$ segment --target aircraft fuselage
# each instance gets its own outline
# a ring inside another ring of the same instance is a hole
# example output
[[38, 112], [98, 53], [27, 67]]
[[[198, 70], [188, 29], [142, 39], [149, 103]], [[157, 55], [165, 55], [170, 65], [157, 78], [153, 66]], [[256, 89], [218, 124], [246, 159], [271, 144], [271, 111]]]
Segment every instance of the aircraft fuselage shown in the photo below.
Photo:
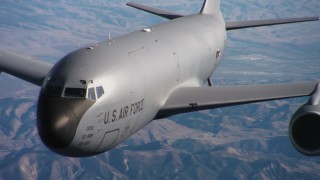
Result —
[[225, 24], [221, 13], [208, 15], [200, 14], [183, 17], [113, 39], [93, 45], [87, 48], [82, 48], [66, 56], [54, 66], [43, 84], [39, 99], [38, 112], [38, 125], [40, 137], [49, 148], [60, 154], [70, 156], [89, 156], [104, 152], [114, 147], [153, 120], [173, 90], [180, 87], [197, 87], [202, 86], [215, 70], [219, 62], [225, 46], [226, 38]]

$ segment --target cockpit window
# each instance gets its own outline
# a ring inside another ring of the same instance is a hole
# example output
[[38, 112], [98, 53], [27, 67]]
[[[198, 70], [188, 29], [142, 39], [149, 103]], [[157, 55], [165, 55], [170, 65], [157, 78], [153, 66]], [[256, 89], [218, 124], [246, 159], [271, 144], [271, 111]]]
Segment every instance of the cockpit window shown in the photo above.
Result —
[[65, 97], [69, 97], [80, 98], [85, 98], [86, 96], [86, 89], [80, 88], [66, 88], [64, 94]]
[[48, 96], [52, 96], [57, 97], [61, 96], [62, 92], [62, 90], [63, 88], [58, 86], [48, 85], [47, 85], [44, 91], [44, 94]]
[[95, 100], [96, 100], [95, 89], [93, 88], [89, 88], [88, 95], [88, 99]]
[[104, 90], [102, 86], [100, 86], [96, 88], [97, 94], [97, 98], [99, 98], [104, 94]]

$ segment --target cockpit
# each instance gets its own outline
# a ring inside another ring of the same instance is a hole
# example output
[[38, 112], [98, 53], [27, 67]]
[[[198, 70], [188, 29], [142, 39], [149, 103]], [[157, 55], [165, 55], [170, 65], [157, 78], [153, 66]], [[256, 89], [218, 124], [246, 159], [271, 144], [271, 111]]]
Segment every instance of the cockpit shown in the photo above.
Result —
[[93, 85], [93, 81], [91, 79], [90, 81], [80, 80], [80, 83], [72, 87], [67, 85], [65, 87], [53, 79], [50, 79], [45, 87], [43, 91], [44, 96], [57, 97], [76, 98], [80, 98], [89, 99], [94, 101], [101, 98], [104, 94], [104, 90], [103, 86], [100, 85], [96, 86]]

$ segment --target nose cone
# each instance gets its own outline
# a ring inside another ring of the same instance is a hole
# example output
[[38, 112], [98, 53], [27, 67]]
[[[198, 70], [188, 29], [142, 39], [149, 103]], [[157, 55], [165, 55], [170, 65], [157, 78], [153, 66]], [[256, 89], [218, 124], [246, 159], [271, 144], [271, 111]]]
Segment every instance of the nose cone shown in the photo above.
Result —
[[84, 113], [93, 105], [94, 101], [84, 99], [76, 98], [48, 97], [48, 96], [40, 95], [38, 103], [38, 120], [37, 122], [39, 134], [42, 140], [47, 147], [56, 152], [63, 154], [61, 150], [69, 146], [73, 139], [76, 133], [77, 128]]

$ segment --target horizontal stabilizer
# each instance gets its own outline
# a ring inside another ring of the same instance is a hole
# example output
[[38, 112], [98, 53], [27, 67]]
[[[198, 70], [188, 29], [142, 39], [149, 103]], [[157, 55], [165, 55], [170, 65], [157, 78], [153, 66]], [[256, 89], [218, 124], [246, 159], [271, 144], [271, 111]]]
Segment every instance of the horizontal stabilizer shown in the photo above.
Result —
[[260, 20], [241, 21], [234, 21], [226, 22], [226, 30], [231, 30], [248, 28], [264, 26], [269, 26], [274, 25], [285, 24], [302, 22], [313, 21], [318, 21], [319, 19], [319, 17], [305, 17], [303, 18], [294, 18], [278, 19]]
[[311, 95], [317, 86], [318, 82], [303, 82], [299, 83], [277, 84], [253, 85], [227, 86], [207, 87], [186, 87], [177, 89], [170, 95], [165, 104], [161, 109], [155, 118], [162, 118], [181, 113], [197, 111], [201, 110], [217, 108], [236, 105], [281, 99], [288, 98], [307, 96]]
[[39, 86], [41, 86], [44, 79], [47, 75], [51, 69], [53, 65], [46, 62], [35, 60], [29, 57], [24, 56], [20, 55], [10, 52], [2, 50], [0, 50], [0, 72], [4, 72], [24, 80]]
[[164, 18], [172, 20], [173, 19], [180, 18], [178, 17], [183, 17], [183, 15], [178, 14], [163, 10], [152, 7], [147, 6], [136, 3], [130, 2], [129, 2], [125, 5], [127, 5], [134, 8], [150, 13]]

